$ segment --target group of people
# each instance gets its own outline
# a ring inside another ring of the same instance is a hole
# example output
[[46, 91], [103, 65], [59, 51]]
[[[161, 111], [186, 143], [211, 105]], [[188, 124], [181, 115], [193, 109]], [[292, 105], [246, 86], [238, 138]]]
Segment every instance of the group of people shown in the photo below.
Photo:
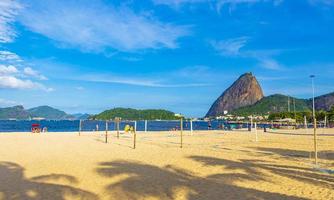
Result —
[[125, 133], [129, 133], [130, 132], [131, 133], [135, 132], [134, 126], [129, 126], [131, 125], [127, 124], [124, 129]]
[[[129, 124], [126, 124], [124, 128], [124, 132], [126, 133], [130, 133], [128, 132], [133, 133], [135, 131], [134, 126], [130, 126]], [[95, 131], [99, 131], [99, 126], [100, 125], [96, 124], [96, 128]]]

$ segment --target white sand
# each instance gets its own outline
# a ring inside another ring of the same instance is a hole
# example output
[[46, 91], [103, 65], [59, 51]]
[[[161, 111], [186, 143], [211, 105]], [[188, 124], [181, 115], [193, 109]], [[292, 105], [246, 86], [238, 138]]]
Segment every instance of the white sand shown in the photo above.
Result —
[[[275, 133], [264, 133], [260, 130], [258, 137], [259, 141], [255, 143], [255, 134], [244, 131], [223, 132], [219, 131], [184, 133], [184, 146], [180, 148], [180, 141], [179, 132], [169, 132], [137, 133], [137, 148], [133, 149], [133, 143], [132, 134], [121, 135], [119, 139], [115, 138], [115, 133], [110, 133], [108, 144], [104, 143], [104, 133], [85, 133], [80, 136], [76, 133], [54, 133], [40, 134], [18, 133], [0, 133], [0, 199], [178, 199], [323, 199], [327, 200], [334, 199], [334, 175], [314, 170], [309, 151], [313, 151], [313, 136], [305, 134], [305, 130], [292, 131], [276, 130]], [[334, 170], [334, 130], [319, 130], [319, 164], [322, 168]]]

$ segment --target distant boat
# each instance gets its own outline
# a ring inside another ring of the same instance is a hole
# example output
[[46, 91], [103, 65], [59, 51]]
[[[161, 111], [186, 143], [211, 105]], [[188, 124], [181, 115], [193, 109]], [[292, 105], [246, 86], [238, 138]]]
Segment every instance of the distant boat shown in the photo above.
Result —
[[203, 120], [206, 122], [212, 121], [208, 118], [204, 118]]
[[42, 120], [45, 120], [45, 118], [39, 117], [35, 117], [31, 119], [35, 120], [40, 121]]
[[17, 121], [17, 119], [15, 118], [10, 118], [7, 120], [13, 121]]

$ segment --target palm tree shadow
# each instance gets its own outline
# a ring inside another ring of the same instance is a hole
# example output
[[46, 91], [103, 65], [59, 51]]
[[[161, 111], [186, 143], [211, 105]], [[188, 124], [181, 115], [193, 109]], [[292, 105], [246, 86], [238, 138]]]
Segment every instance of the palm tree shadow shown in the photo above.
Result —
[[106, 192], [111, 196], [117, 199], [143, 199], [147, 198], [170, 199], [178, 199], [182, 198], [191, 200], [204, 199], [218, 200], [223, 199], [302, 199], [281, 194], [261, 191], [242, 187], [235, 185], [233, 181], [248, 178], [246, 175], [237, 173], [227, 174], [215, 174], [210, 176], [204, 177], [197, 176], [186, 171], [169, 165], [163, 167], [159, 167], [147, 164], [121, 160], [116, 161], [100, 163], [97, 169], [97, 173], [105, 177], [110, 178], [113, 182], [105, 187]]
[[4, 199], [16, 199], [35, 200], [39, 200], [52, 199], [61, 200], [70, 198], [85, 199], [89, 200], [92, 199], [98, 199], [97, 195], [87, 191], [70, 186], [62, 185], [51, 183], [45, 183], [40, 181], [53, 180], [65, 180], [71, 183], [76, 183], [77, 181], [75, 177], [70, 176], [61, 174], [62, 175], [56, 174], [46, 175], [32, 178], [30, 179], [25, 178], [24, 173], [24, 168], [17, 164], [10, 162], [0, 162], [0, 197]]
[[269, 163], [264, 162], [260, 160], [254, 160], [242, 159], [238, 161], [231, 161], [218, 158], [205, 157], [201, 156], [191, 156], [190, 158], [209, 166], [223, 166], [228, 169], [240, 169], [246, 172], [247, 176], [246, 178], [250, 180], [264, 180], [261, 172], [266, 171], [272, 174], [281, 175], [279, 176], [285, 177], [296, 180], [300, 182], [316, 185], [320, 185], [324, 186], [333, 187], [334, 185], [334, 177], [330, 175], [318, 173], [317, 171], [307, 168], [291, 166], [284, 165], [280, 165]]
[[[267, 133], [281, 135], [297, 136], [313, 136], [313, 134], [311, 133], [296, 133], [288, 132], [276, 131], [272, 131], [268, 130]], [[334, 134], [329, 133], [325, 134], [327, 133], [323, 134], [325, 133], [321, 134], [319, 134], [318, 137], [327, 136], [334, 136]]]
[[[315, 156], [314, 155], [314, 153], [312, 152], [300, 150], [288, 149], [279, 148], [259, 147], [254, 148], [259, 151], [263, 154], [267, 153], [279, 155], [286, 158], [290, 159], [301, 158], [309, 158], [311, 154], [311, 157]], [[332, 150], [328, 150], [324, 151], [320, 151], [318, 152], [318, 156], [319, 158], [327, 160], [332, 161], [334, 160], [334, 151]]]

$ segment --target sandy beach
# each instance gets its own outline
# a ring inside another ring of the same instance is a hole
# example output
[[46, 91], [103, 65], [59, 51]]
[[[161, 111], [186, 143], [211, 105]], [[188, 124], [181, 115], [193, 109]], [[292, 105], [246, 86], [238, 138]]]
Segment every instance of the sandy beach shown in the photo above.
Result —
[[0, 199], [179, 199], [322, 199], [326, 200], [334, 199], [334, 174], [331, 173], [334, 168], [334, 130], [326, 129], [319, 129], [319, 164], [321, 169], [314, 169], [312, 156], [313, 146], [312, 130], [275, 130], [264, 134], [262, 130], [258, 130], [258, 142], [255, 141], [255, 134], [247, 131], [207, 131], [190, 133], [184, 131], [183, 146], [181, 150], [179, 132], [169, 132], [137, 133], [137, 147], [133, 150], [133, 138], [131, 134], [121, 134], [119, 140], [114, 132], [109, 132], [108, 143], [104, 142], [104, 132], [94, 133], [82, 133], [80, 137], [75, 133], [51, 133], [41, 134], [19, 133], [0, 133]]

